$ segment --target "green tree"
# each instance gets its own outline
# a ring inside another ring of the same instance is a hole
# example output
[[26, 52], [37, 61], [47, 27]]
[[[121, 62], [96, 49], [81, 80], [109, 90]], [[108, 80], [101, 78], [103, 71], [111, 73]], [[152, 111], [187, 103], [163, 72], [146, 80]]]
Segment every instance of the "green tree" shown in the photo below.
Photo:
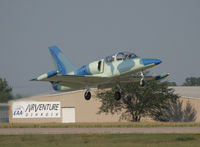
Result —
[[4, 79], [0, 78], [0, 103], [4, 103], [7, 102], [13, 98], [12, 93], [12, 88], [8, 86], [8, 84], [6, 80], [7, 79]]
[[177, 86], [176, 82], [171, 82], [167, 81], [169, 87], [170, 86]]
[[196, 111], [192, 106], [189, 101], [187, 101], [185, 109], [183, 109], [183, 105], [182, 101], [181, 101], [178, 99], [174, 100], [176, 101], [170, 101], [166, 107], [162, 108], [161, 113], [162, 114], [156, 117], [153, 118], [158, 121], [173, 122], [188, 122], [195, 121], [196, 119]]
[[189, 122], [197, 120], [196, 119], [196, 117], [197, 111], [194, 109], [189, 101], [187, 101], [186, 106], [186, 107], [183, 111], [183, 121], [185, 122]]
[[97, 97], [100, 101], [102, 103], [99, 110], [99, 113], [110, 113], [112, 114], [120, 112], [122, 113], [120, 119], [125, 119], [127, 120], [137, 122], [135, 121], [140, 121], [141, 117], [146, 116], [151, 116], [153, 119], [157, 114], [157, 116], [161, 115], [161, 114], [160, 110], [168, 104], [170, 100], [174, 100], [178, 99], [178, 95], [177, 95], [173, 93], [173, 89], [168, 88], [168, 82], [151, 81], [147, 83], [145, 87], [141, 87], [140, 88], [139, 83], [133, 83], [135, 84], [129, 83], [130, 84], [121, 85], [122, 91], [123, 91], [121, 100], [117, 101], [114, 98], [114, 92], [116, 91], [114, 88], [110, 90], [106, 90], [97, 92]]
[[184, 84], [183, 82], [183, 86], [200, 86], [200, 77], [189, 77], [187, 79], [186, 77]]
[[13, 99], [19, 99], [25, 97], [26, 97], [26, 96], [19, 94], [15, 94], [17, 95], [13, 96]]

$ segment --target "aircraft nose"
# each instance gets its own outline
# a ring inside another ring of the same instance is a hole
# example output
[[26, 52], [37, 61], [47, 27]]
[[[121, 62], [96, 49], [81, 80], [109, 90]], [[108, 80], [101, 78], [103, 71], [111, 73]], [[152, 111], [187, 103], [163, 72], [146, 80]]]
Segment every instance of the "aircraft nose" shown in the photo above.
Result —
[[142, 61], [145, 66], [148, 65], [153, 64], [157, 65], [161, 63], [162, 61], [159, 59], [153, 59], [143, 58]]

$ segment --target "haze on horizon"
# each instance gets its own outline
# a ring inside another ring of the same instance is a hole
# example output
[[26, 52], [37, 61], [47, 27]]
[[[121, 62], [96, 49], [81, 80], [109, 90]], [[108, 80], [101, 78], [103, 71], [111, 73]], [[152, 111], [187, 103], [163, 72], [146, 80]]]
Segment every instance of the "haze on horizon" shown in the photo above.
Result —
[[55, 69], [54, 65], [48, 50], [48, 46], [57, 45], [70, 60], [78, 67], [111, 54], [125, 50], [133, 52], [141, 57], [154, 58], [160, 58], [163, 62], [158, 66], [149, 70], [153, 73], [171, 72], [171, 74], [168, 80], [182, 84], [186, 77], [195, 76], [200, 77], [199, 59], [200, 53], [200, 1], [196, 0], [170, 0], [166, 1], [156, 0], [127, 0], [123, 1], [117, 0], [105, 0], [97, 1], [87, 0], [83, 1], [79, 0], [71, 0], [67, 1], [63, 0], [42, 0], [44, 1], [36, 0], [32, 1], [20, 0], [14, 1], [0, 0], [0, 64], [0, 77], [6, 78], [13, 90], [14, 94], [18, 93], [28, 95], [36, 95], [44, 93], [55, 93], [52, 89], [50, 83], [40, 82], [30, 82], [29, 80], [41, 74]]

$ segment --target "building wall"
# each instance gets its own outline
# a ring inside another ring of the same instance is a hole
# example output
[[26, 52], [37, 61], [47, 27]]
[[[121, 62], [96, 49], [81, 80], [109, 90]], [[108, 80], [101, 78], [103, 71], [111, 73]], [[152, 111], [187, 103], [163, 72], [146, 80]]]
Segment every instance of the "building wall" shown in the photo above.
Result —
[[[45, 96], [41, 96], [21, 99], [21, 101], [60, 101], [61, 103], [61, 110], [63, 106], [64, 107], [75, 107], [75, 121], [78, 122], [115, 122], [119, 121], [119, 116], [121, 115], [114, 114], [116, 115], [107, 114], [109, 115], [103, 114], [97, 114], [99, 110], [100, 104], [101, 104], [98, 100], [94, 98], [94, 92], [92, 92], [93, 97], [88, 101], [85, 100], [83, 96], [85, 91], [78, 91], [80, 92], [75, 92], [62, 94]], [[9, 122], [12, 123], [21, 123], [19, 122], [28, 123], [42, 123], [53, 122], [60, 123], [62, 122], [62, 118], [28, 118], [30, 119], [24, 118], [13, 118], [12, 111], [12, 103], [15, 101], [10, 101], [9, 104]], [[61, 112], [61, 117], [62, 115], [62, 110]]]
[[[16, 101], [60, 101], [61, 105], [61, 111], [63, 106], [64, 107], [75, 107], [75, 121], [78, 122], [118, 122], [119, 120], [120, 114], [110, 115], [112, 114], [97, 114], [99, 110], [101, 103], [94, 97], [95, 93], [96, 92], [92, 92], [93, 97], [88, 101], [85, 100], [83, 96], [85, 91], [81, 91], [77, 92], [74, 92], [61, 94], [44, 96], [40, 96], [28, 98], [21, 99]], [[9, 104], [9, 122], [12, 123], [60, 123], [62, 122], [62, 110], [61, 112], [60, 118], [28, 118], [30, 119], [24, 118], [13, 118], [12, 111], [12, 103], [15, 101], [10, 101]], [[200, 99], [194, 99], [182, 97], [181, 99], [183, 102], [184, 107], [186, 103], [188, 100], [197, 111], [197, 115], [196, 122], [200, 122]], [[152, 122], [153, 120], [147, 117], [141, 119], [144, 121]]]

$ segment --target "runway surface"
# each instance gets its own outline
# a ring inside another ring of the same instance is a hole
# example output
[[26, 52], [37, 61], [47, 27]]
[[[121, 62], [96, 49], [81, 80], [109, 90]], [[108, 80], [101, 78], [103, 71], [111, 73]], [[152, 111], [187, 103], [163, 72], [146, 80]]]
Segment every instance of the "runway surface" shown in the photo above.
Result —
[[160, 134], [167, 133], [200, 133], [200, 127], [160, 127], [158, 128], [1, 128], [0, 131], [0, 135], [4, 135], [25, 134], [87, 134], [91, 133], [98, 134], [107, 133], [116, 134], [121, 133], [125, 134], [130, 133], [145, 133], [149, 134], [162, 133]]

